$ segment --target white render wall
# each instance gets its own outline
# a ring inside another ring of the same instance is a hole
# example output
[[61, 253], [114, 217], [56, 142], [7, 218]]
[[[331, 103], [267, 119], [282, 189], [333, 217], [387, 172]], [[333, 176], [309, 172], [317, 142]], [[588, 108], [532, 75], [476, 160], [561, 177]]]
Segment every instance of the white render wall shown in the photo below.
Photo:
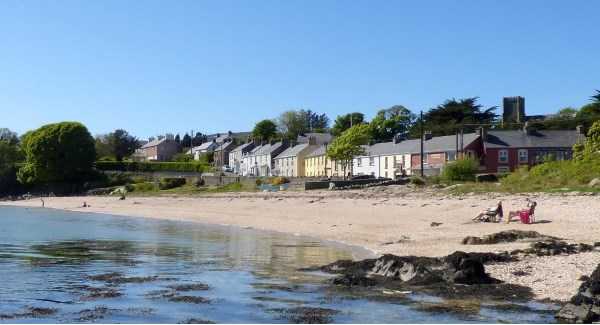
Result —
[[[352, 171], [354, 176], [363, 175], [372, 175], [376, 177], [380, 177], [379, 172], [379, 166], [380, 160], [378, 156], [360, 156], [362, 157], [357, 157], [353, 159], [353, 169]], [[359, 162], [360, 159], [360, 164]]]

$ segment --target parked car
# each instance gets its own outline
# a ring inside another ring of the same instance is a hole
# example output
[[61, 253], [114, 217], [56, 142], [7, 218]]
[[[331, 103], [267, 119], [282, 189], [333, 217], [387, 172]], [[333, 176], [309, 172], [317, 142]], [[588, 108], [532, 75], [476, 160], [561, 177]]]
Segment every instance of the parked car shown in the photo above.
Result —
[[223, 172], [233, 173], [231, 172], [233, 172], [233, 168], [229, 167], [231, 166], [226, 165], [222, 167]]

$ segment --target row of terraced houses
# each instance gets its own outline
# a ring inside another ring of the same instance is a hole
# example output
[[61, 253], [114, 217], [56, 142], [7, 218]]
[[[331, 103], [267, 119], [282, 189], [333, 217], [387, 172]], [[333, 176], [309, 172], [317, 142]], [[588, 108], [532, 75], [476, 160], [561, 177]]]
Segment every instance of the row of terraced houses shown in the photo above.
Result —
[[[421, 174], [421, 139], [405, 140], [397, 136], [393, 141], [364, 146], [364, 155], [356, 157], [346, 166], [327, 158], [327, 147], [334, 138], [328, 133], [309, 133], [298, 137], [293, 143], [283, 141], [261, 142], [249, 142], [237, 145], [233, 138], [227, 135], [219, 136], [188, 151], [198, 160], [202, 154], [213, 154], [215, 166], [228, 166], [227, 170], [242, 176], [329, 177], [343, 177], [345, 169], [346, 176], [368, 175], [376, 177], [397, 178], [401, 175]], [[523, 165], [532, 166], [549, 157], [560, 160], [571, 158], [573, 145], [585, 138], [581, 130], [535, 130], [526, 126], [523, 130], [488, 130], [481, 128], [477, 132], [458, 135], [433, 137], [426, 134], [423, 140], [423, 173], [427, 175], [438, 175], [447, 163], [462, 157], [470, 157], [479, 161], [480, 174], [498, 174], [510, 172]], [[150, 152], [151, 160], [159, 160], [173, 154], [174, 150], [169, 149], [172, 139], [161, 139], [147, 144], [141, 149]]]

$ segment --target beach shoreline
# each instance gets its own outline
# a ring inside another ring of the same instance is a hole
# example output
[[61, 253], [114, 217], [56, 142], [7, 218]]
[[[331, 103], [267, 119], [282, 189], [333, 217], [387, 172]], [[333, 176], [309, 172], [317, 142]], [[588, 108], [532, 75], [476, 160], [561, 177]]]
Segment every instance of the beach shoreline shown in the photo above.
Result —
[[[467, 236], [481, 236], [505, 230], [533, 230], [545, 235], [559, 237], [570, 243], [592, 244], [598, 240], [600, 201], [596, 197], [579, 195], [533, 195], [538, 204], [536, 216], [539, 223], [528, 225], [519, 224], [473, 223], [469, 220], [483, 209], [503, 200], [506, 210], [515, 210], [523, 204], [525, 196], [499, 194], [454, 196], [433, 192], [408, 192], [405, 187], [387, 187], [353, 191], [334, 191], [263, 193], [234, 193], [187, 197], [181, 196], [129, 197], [125, 200], [102, 196], [44, 198], [44, 207], [64, 210], [149, 218], [186, 221], [251, 228], [313, 237], [350, 246], [363, 247], [377, 255], [386, 254], [440, 257], [459, 250], [469, 252], [500, 252], [526, 248], [529, 242], [516, 242], [488, 245], [462, 245], [461, 240]], [[516, 262], [486, 265], [486, 270], [490, 275], [506, 282], [530, 287], [538, 300], [566, 301], [576, 293], [582, 275], [589, 275], [600, 262], [600, 252], [588, 252], [579, 254], [528, 258]], [[42, 207], [38, 198], [29, 200], [1, 202], [0, 205]], [[82, 208], [83, 201], [90, 207]], [[440, 224], [432, 227], [431, 222]]]

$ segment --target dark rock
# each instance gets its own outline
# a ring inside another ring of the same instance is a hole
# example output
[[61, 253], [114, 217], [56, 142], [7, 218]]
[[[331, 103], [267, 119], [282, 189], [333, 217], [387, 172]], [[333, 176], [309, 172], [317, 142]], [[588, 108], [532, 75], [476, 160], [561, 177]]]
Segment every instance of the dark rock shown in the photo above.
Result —
[[577, 323], [588, 323], [600, 321], [600, 265], [598, 265], [594, 272], [580, 286], [576, 295], [571, 298], [570, 302], [563, 307], [556, 315], [556, 318], [562, 321]]
[[332, 317], [340, 311], [331, 309], [315, 307], [294, 307], [296, 308], [280, 309], [282, 308], [274, 309], [270, 309], [269, 312], [273, 312], [279, 314], [278, 318], [286, 320], [290, 323], [307, 324], [321, 324], [332, 323], [333, 321]]
[[537, 232], [533, 231], [507, 230], [509, 231], [503, 231], [481, 237], [468, 236], [463, 239], [462, 244], [467, 245], [485, 245], [502, 243], [513, 242], [518, 240], [535, 238], [536, 239], [551, 239], [558, 240], [559, 238], [543, 235]]
[[443, 224], [444, 223], [436, 222], [431, 222], [430, 226], [433, 227], [437, 227]]
[[207, 284], [201, 283], [194, 283], [190, 284], [179, 284], [167, 286], [170, 288], [176, 291], [202, 291], [209, 290], [209, 286]]
[[203, 304], [210, 303], [210, 300], [206, 298], [195, 296], [174, 296], [169, 298], [169, 301], [176, 302], [180, 302], [198, 304]]
[[180, 324], [215, 324], [215, 322], [208, 320], [193, 318], [189, 318], [191, 319], [188, 319], [179, 323]]

